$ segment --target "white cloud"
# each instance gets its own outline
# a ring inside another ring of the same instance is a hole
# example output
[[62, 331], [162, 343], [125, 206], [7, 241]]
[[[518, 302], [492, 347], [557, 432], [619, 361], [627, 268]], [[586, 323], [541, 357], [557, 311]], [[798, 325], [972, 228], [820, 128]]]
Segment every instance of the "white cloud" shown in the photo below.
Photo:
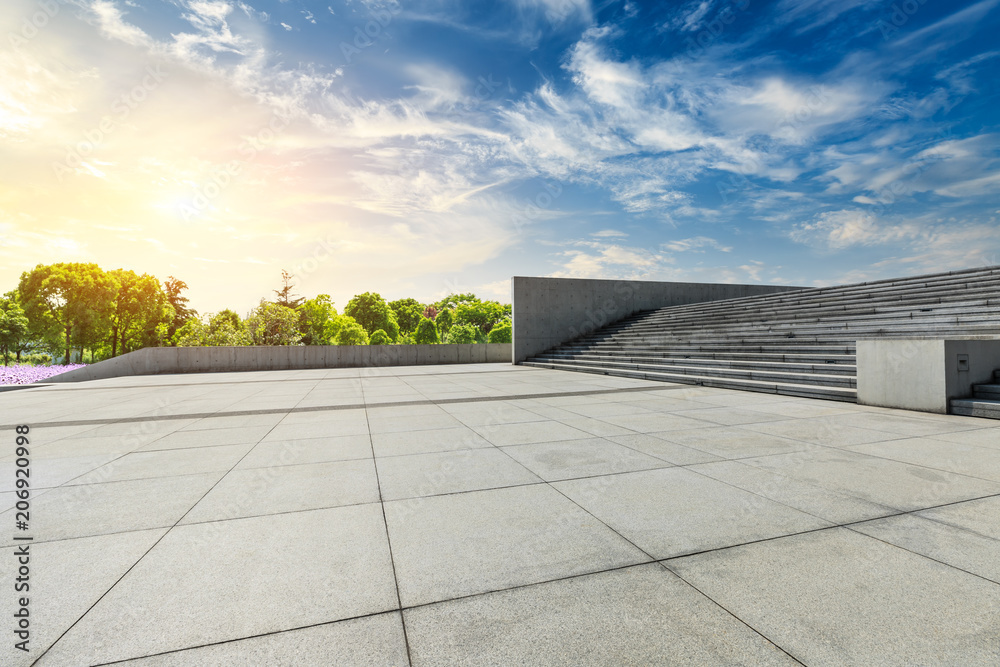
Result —
[[708, 237], [700, 236], [692, 238], [683, 239], [665, 242], [661, 244], [661, 248], [675, 252], [703, 252], [702, 248], [711, 248], [723, 252], [731, 252], [733, 248], [730, 246], [725, 246], [721, 244], [716, 240]]
[[819, 214], [812, 222], [802, 223], [791, 230], [789, 236], [796, 242], [819, 246], [833, 250], [841, 250], [854, 246], [866, 246], [911, 241], [921, 236], [922, 230], [918, 225], [904, 223], [896, 225], [880, 223], [870, 214], [858, 209], [847, 209], [836, 211], [830, 211]]

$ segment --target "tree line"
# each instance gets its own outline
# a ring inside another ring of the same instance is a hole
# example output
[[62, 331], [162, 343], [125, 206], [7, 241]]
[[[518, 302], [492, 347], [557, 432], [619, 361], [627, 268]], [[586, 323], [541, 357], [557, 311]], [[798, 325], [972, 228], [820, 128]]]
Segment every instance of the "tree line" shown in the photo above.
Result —
[[244, 317], [230, 309], [203, 315], [188, 306], [187, 283], [170, 275], [164, 282], [152, 276], [123, 269], [105, 271], [93, 263], [60, 263], [38, 266], [22, 274], [17, 288], [0, 296], [0, 351], [7, 365], [11, 356], [20, 362], [24, 355], [46, 354], [69, 363], [71, 350], [89, 351], [91, 361], [109, 358], [146, 347], [173, 346], [327, 345], [362, 345], [511, 342], [511, 306], [480, 299], [471, 293], [450, 295], [439, 301], [426, 304], [410, 297], [388, 302], [376, 292], [355, 295], [339, 313], [329, 295], [323, 293], [309, 299], [294, 294], [293, 275], [282, 270], [281, 285], [271, 300], [264, 299]]

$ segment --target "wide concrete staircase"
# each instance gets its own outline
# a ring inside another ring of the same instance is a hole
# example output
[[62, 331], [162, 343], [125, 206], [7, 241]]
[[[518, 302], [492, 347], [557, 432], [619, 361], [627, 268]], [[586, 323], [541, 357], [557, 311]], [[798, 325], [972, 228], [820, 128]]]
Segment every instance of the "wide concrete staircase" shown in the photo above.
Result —
[[996, 419], [1000, 419], [1000, 370], [995, 370], [993, 382], [988, 384], [974, 385], [973, 397], [969, 399], [952, 399], [951, 404], [951, 413], [959, 415], [981, 417]]
[[865, 338], [954, 337], [983, 336], [1000, 338], [1000, 266], [826, 288], [796, 290], [782, 293], [663, 308], [641, 312], [528, 359], [525, 365], [662, 381], [848, 401], [856, 401], [855, 341]]

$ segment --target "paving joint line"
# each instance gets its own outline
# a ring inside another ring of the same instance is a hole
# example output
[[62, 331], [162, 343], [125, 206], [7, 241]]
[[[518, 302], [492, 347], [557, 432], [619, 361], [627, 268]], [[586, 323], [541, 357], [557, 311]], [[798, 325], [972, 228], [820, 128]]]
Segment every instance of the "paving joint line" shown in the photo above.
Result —
[[[418, 405], [438, 405], [483, 402], [505, 401], [584, 396], [621, 393], [631, 393], [680, 389], [684, 386], [667, 387], [632, 387], [547, 393], [468, 397], [464, 398], [433, 399], [365, 404], [357, 403], [326, 406], [313, 406], [298, 408], [276, 408], [256, 410], [204, 413], [167, 414], [158, 416], [140, 416], [110, 419], [70, 420], [44, 423], [41, 427], [124, 424], [131, 423], [188, 419], [202, 419], [215, 417], [244, 416], [271, 414], [288, 414], [388, 407], [404, 407]], [[14, 428], [15, 424], [0, 425], [0, 429]]]

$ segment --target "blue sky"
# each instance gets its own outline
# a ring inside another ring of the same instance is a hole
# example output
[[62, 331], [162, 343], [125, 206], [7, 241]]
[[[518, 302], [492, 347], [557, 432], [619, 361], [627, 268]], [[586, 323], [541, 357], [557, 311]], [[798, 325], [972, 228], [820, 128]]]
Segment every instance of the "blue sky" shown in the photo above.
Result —
[[24, 25], [40, 10], [37, 1], [11, 0], [0, 12], [5, 41], [0, 94], [0, 281], [13, 287], [20, 272], [39, 262], [88, 261], [181, 277], [191, 285], [194, 305], [205, 312], [229, 306], [245, 311], [275, 287], [282, 267], [297, 273], [302, 294], [330, 293], [341, 307], [352, 294], [373, 289], [388, 297], [431, 300], [454, 290], [507, 300], [510, 275], [800, 284], [831, 284], [1000, 263], [1000, 141], [998, 111], [1000, 0], [964, 3], [794, 1], [590, 2], [583, 0], [508, 0], [493, 2], [82, 0], [61, 3], [34, 33]]

